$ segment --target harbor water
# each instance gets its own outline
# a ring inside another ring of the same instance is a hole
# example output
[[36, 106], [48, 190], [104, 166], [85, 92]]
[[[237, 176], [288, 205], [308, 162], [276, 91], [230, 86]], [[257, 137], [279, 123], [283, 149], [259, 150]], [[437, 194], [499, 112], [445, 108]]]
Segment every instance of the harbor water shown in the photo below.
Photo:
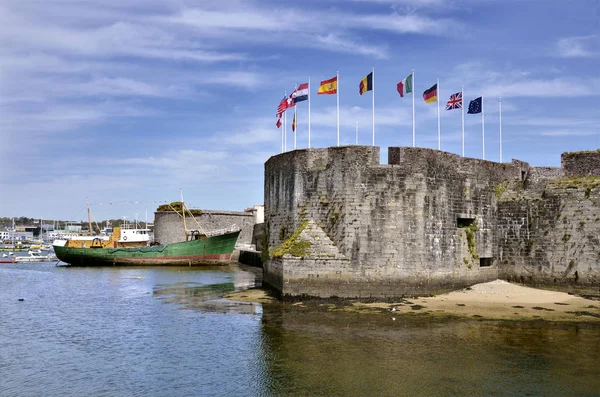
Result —
[[54, 263], [0, 264], [0, 396], [348, 396], [492, 396], [600, 396], [600, 324], [554, 324], [546, 322], [499, 322], [479, 320], [434, 319], [423, 316], [405, 316], [394, 319], [386, 314], [367, 314], [310, 309], [292, 310], [290, 305], [274, 304], [237, 303], [222, 298], [226, 293], [260, 284], [260, 272], [240, 266], [201, 268], [78, 268], [56, 267]]

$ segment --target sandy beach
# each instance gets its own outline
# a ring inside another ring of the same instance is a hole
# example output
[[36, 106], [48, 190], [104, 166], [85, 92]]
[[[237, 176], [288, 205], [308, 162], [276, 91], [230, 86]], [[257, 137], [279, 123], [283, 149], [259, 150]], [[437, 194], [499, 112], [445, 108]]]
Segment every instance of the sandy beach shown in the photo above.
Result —
[[[320, 304], [331, 310], [349, 310], [387, 312], [391, 316], [423, 314], [435, 316], [452, 316], [464, 318], [475, 318], [499, 320], [536, 320], [578, 322], [600, 322], [600, 301], [588, 299], [563, 292], [550, 291], [513, 284], [502, 280], [496, 280], [490, 282], [478, 284], [471, 287], [438, 296], [403, 299], [393, 302], [367, 303], [349, 300], [343, 305], [333, 305], [329, 302]], [[227, 299], [268, 304], [275, 301], [262, 289], [253, 289], [228, 295]], [[298, 307], [304, 307], [309, 303], [297, 302], [292, 305]]]

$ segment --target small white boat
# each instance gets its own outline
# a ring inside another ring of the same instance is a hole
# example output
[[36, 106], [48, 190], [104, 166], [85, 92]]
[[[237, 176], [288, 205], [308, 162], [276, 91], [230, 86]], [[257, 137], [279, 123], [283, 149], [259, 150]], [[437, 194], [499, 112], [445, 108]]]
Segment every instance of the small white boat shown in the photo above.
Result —
[[47, 262], [57, 260], [56, 256], [52, 254], [45, 255], [41, 255], [39, 252], [31, 251], [30, 249], [28, 256], [18, 256], [13, 259], [17, 262], [28, 262], [26, 263], [35, 262]]

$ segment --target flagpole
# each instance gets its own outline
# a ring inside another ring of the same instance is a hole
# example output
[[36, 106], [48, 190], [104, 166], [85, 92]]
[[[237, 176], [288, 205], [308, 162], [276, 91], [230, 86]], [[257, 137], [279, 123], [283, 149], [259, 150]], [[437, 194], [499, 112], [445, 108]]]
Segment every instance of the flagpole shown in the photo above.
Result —
[[[294, 109], [294, 117], [293, 121], [295, 124], [294, 129], [293, 127], [294, 141], [294, 150], [296, 150], [296, 139], [298, 127], [297, 108], [297, 104], [295, 104]], [[297, 89], [297, 85], [295, 85], [295, 92]]]
[[464, 132], [464, 110], [465, 100], [464, 89], [464, 85], [462, 85], [461, 88], [462, 106], [461, 104], [462, 116], [462, 157], [466, 156], [465, 155], [464, 148], [465, 139]]
[[310, 75], [308, 78], [308, 146], [309, 150], [311, 146], [310, 143], [310, 131], [311, 125], [310, 106]]
[[481, 98], [482, 122], [482, 159], [486, 160], [485, 159], [485, 142], [484, 123], [484, 99], [483, 94], [481, 94]]
[[502, 156], [502, 101], [500, 96], [499, 99], [499, 113], [500, 133], [500, 163], [504, 162], [503, 161]]
[[337, 71], [336, 74], [336, 87], [337, 85], [336, 92], [337, 112], [337, 146], [340, 146], [339, 119], [339, 89], [340, 85], [339, 80], [339, 71]]
[[356, 139], [355, 144], [358, 145], [358, 119], [356, 119]]
[[440, 89], [439, 78], [437, 80], [437, 105], [438, 125], [438, 150], [441, 150], [441, 142], [440, 123], [440, 109], [439, 105], [440, 93], [441, 93]]
[[286, 126], [287, 128], [287, 122], [286, 124], [287, 118], [286, 119], [287, 111], [287, 104], [288, 106], [287, 97], [287, 91], [284, 91], [284, 97], [286, 101], [286, 109], [283, 114], [283, 119], [284, 123], [283, 128], [283, 152], [287, 151], [286, 143], [287, 133]]
[[372, 146], [375, 146], [375, 119], [374, 106], [375, 102], [374, 95], [375, 88], [374, 79], [375, 81], [374, 74], [374, 66], [372, 69]]
[[287, 150], [287, 112], [288, 111], [284, 112], [284, 152], [288, 151]]
[[413, 145], [411, 146], [415, 147], [415, 72], [413, 68], [412, 71], [412, 125]]

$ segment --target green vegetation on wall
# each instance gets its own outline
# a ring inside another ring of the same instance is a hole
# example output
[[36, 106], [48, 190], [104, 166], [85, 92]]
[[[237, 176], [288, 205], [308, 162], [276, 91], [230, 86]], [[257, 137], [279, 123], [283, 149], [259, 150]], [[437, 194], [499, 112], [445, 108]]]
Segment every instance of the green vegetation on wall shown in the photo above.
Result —
[[287, 254], [297, 257], [303, 258], [303, 257], [307, 256], [312, 245], [311, 241], [299, 240], [300, 233], [305, 229], [308, 224], [308, 220], [303, 220], [298, 228], [292, 235], [282, 242], [280, 246], [276, 248], [271, 251], [271, 257], [276, 258], [280, 258]]
[[[598, 187], [600, 187], [600, 177], [596, 176], [584, 176], [582, 177], [567, 177], [549, 181], [549, 186], [557, 188], [580, 188], [589, 189], [591, 194], [591, 189]], [[588, 192], [586, 197], [590, 197]]]
[[478, 230], [477, 228], [476, 219], [469, 224], [463, 223], [459, 223], [458, 226], [460, 229], [464, 229], [466, 234], [468, 249], [471, 256], [472, 260], [468, 260], [467, 258], [463, 258], [463, 260], [469, 269], [473, 268], [472, 267], [472, 262], [480, 258], [476, 249], [475, 234]]
[[[176, 212], [181, 214], [182, 212], [182, 202], [178, 201], [168, 204], [164, 204], [159, 206], [156, 210], [156, 212], [165, 212], [176, 211]], [[197, 216], [202, 215], [203, 211], [199, 209], [190, 209], [188, 210], [192, 215]]]

